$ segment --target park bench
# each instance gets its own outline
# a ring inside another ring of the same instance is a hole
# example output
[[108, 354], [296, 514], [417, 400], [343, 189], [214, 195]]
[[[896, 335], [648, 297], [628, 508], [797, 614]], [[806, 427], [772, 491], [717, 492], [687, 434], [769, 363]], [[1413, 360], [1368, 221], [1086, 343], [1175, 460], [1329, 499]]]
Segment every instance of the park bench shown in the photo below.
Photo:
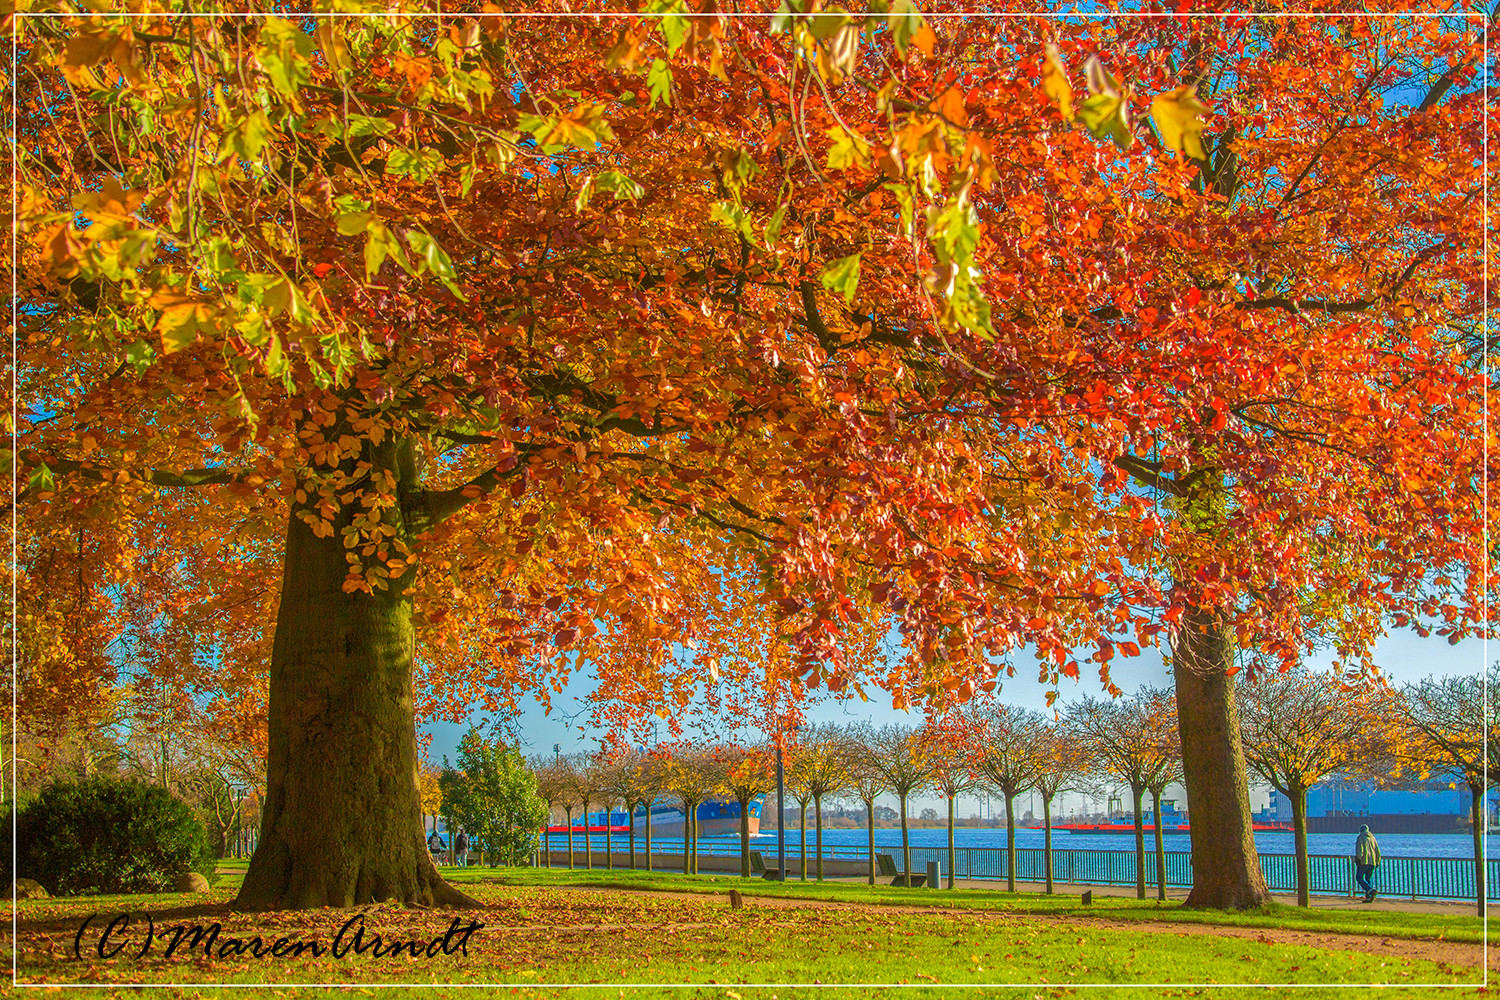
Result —
[[768, 874], [760, 851], [748, 851], [749, 866], [749, 870], [752, 877], [760, 877], [764, 878]]
[[881, 877], [892, 877], [891, 886], [902, 886], [919, 887], [924, 885], [926, 880], [926, 873], [906, 876], [900, 874], [893, 856], [889, 854], [876, 854], [878, 872]]

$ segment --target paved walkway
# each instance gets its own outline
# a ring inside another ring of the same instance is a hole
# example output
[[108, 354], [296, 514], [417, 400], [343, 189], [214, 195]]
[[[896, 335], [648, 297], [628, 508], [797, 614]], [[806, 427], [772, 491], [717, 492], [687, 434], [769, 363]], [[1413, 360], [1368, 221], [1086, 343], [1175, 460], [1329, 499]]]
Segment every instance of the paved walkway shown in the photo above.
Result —
[[[1309, 899], [1313, 908], [1325, 909], [1362, 910], [1384, 910], [1398, 912], [1444, 914], [1463, 916], [1475, 915], [1475, 904], [1462, 901], [1430, 900], [1415, 900], [1397, 897], [1378, 897], [1374, 903], [1366, 904], [1357, 898], [1313, 894]], [[1134, 886], [1110, 885], [1093, 885], [1054, 881], [1054, 893], [1078, 895], [1091, 889], [1095, 897], [1135, 898]], [[955, 888], [1004, 891], [1007, 883], [1003, 880], [956, 879]], [[1045, 893], [1045, 883], [1017, 881], [1017, 891], [1023, 893]], [[1168, 900], [1184, 900], [1188, 893], [1187, 888], [1168, 888]], [[1296, 905], [1296, 895], [1272, 894], [1276, 901], [1288, 905]], [[826, 881], [861, 883], [868, 881], [866, 877], [847, 878], [826, 879]], [[1156, 899], [1155, 885], [1147, 885], [1147, 899]], [[1500, 918], [1500, 905], [1492, 904], [1488, 907]]]

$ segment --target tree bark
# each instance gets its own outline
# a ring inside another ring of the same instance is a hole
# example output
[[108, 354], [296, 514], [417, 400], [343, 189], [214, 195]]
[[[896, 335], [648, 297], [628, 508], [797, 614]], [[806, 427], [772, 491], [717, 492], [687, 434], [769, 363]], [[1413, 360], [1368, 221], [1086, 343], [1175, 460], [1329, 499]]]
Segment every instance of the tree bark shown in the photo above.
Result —
[[806, 801], [799, 801], [799, 831], [800, 853], [800, 881], [806, 881], [808, 876], [805, 829]]
[[1193, 886], [1185, 905], [1198, 908], [1241, 909], [1264, 907], [1271, 901], [1259, 863], [1250, 817], [1248, 781], [1233, 693], [1233, 646], [1229, 631], [1221, 616], [1212, 609], [1194, 608], [1183, 614], [1174, 642], [1173, 669], [1178, 705], [1178, 724], [1189, 813]]
[[629, 810], [629, 830], [628, 834], [629, 854], [629, 867], [633, 872], [637, 866], [636, 857], [636, 831], [634, 807], [635, 803], [630, 803], [627, 807]]
[[423, 905], [480, 906], [441, 878], [413, 819], [421, 815], [416, 736], [413, 709], [413, 629], [405, 576], [371, 595], [342, 590], [349, 568], [341, 530], [353, 516], [343, 512], [330, 538], [318, 538], [294, 508], [288, 519], [281, 596], [270, 662], [267, 785], [259, 840], [234, 906], [243, 911], [347, 907], [388, 900]]
[[692, 845], [692, 818], [695, 807], [684, 800], [683, 804], [684, 814], [683, 846], [684, 856], [684, 875], [692, 875], [692, 859], [691, 855]]
[[1475, 875], [1477, 914], [1482, 918], [1486, 916], [1487, 894], [1485, 863], [1483, 848], [1484, 829], [1483, 784], [1470, 783], [1469, 787], [1471, 794], [1471, 823], [1475, 864]]
[[1310, 880], [1306, 815], [1307, 795], [1307, 787], [1293, 783], [1288, 789], [1293, 814], [1295, 867], [1296, 884], [1298, 903], [1299, 907], [1310, 907]]
[[574, 852], [573, 831], [571, 819], [571, 807], [568, 807], [566, 811], [568, 854], [568, 868], [571, 870], [574, 866]]
[[954, 873], [955, 861], [955, 836], [954, 832], [955, 812], [954, 795], [947, 795], [947, 840], [948, 866], [947, 889], [955, 889]]
[[750, 878], [750, 863], [749, 859], [750, 847], [749, 820], [749, 800], [743, 798], [739, 801], [740, 809], [740, 823], [741, 859], [740, 872], [742, 878]]
[[607, 800], [605, 804], [605, 821], [604, 826], [606, 837], [606, 870], [613, 870], [612, 800]]
[[649, 872], [653, 870], [652, 843], [651, 802], [645, 803], [645, 870]]
[[899, 792], [899, 801], [901, 812], [901, 827], [903, 862], [902, 872], [903, 884], [907, 887], [911, 887], [911, 871], [909, 838], [907, 792]]
[[582, 803], [583, 833], [583, 841], [585, 857], [585, 865], [586, 869], [592, 870], [591, 838], [589, 814], [590, 799], [584, 795]]
[[1050, 810], [1051, 795], [1043, 794], [1044, 823], [1044, 857], [1046, 893], [1050, 895], [1054, 893], [1053, 876], [1052, 821]]
[[1007, 891], [1014, 893], [1016, 889], [1015, 826], [1013, 808], [1015, 792], [1002, 790], [1005, 798], [1007, 829]]
[[1164, 788], [1154, 787], [1151, 790], [1153, 802], [1153, 809], [1155, 821], [1154, 828], [1154, 844], [1156, 856], [1158, 900], [1165, 901], [1167, 897], [1166, 892], [1166, 868], [1162, 821], [1161, 798]]
[[1144, 787], [1133, 783], [1131, 787], [1133, 800], [1135, 836], [1136, 846], [1136, 878], [1137, 898], [1142, 900], [1146, 899], [1145, 865], [1145, 849], [1142, 810]]
[[823, 838], [823, 830], [821, 810], [821, 794], [814, 797], [815, 825], [815, 875], [816, 881], [820, 882], [824, 880], [823, 858], [822, 854]]
[[875, 860], [874, 807], [874, 798], [865, 800], [867, 814], [868, 862], [868, 885], [875, 885], [876, 864]]

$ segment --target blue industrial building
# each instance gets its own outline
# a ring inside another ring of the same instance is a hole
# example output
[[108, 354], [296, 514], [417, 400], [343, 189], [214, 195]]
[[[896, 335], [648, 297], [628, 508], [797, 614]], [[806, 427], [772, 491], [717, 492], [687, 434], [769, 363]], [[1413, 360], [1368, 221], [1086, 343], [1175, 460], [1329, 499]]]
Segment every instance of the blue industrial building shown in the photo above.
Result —
[[[1353, 832], [1366, 823], [1376, 832], [1407, 833], [1446, 833], [1469, 832], [1471, 796], [1466, 786], [1450, 787], [1448, 782], [1432, 782], [1425, 785], [1401, 789], [1387, 789], [1354, 782], [1325, 781], [1308, 790], [1308, 832]], [[1288, 796], [1275, 792], [1269, 805], [1273, 819], [1290, 822], [1293, 817]], [[1491, 795], [1489, 815], [1494, 815], [1498, 788]]]

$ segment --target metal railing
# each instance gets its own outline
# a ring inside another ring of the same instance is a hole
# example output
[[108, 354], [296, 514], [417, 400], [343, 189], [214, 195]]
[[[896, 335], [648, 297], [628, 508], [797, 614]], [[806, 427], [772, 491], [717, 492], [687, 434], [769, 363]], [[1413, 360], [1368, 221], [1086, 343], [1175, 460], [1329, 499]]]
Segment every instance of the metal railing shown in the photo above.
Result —
[[[1380, 895], [1418, 899], [1474, 899], [1474, 859], [1386, 857], [1376, 871], [1374, 885]], [[1133, 885], [1136, 881], [1136, 855], [1134, 851], [1057, 849], [1052, 852], [1052, 874], [1055, 882], [1103, 885]], [[1309, 855], [1309, 892], [1318, 895], [1353, 896], [1357, 893], [1353, 858], [1337, 855]], [[1002, 880], [1007, 878], [1006, 849], [959, 847], [954, 850], [954, 874], [959, 879]], [[1269, 888], [1276, 893], [1296, 892], [1295, 854], [1260, 854], [1260, 863]], [[1045, 851], [1040, 848], [1016, 848], [1016, 880], [1035, 883], [1045, 881]], [[1180, 889], [1192, 886], [1191, 854], [1184, 852], [1166, 852], [1166, 886]], [[937, 861], [945, 875], [949, 867], [947, 847], [911, 847], [911, 870], [921, 873], [929, 861]], [[866, 861], [869, 853], [865, 845], [823, 845], [824, 860]], [[699, 856], [739, 856], [738, 840], [700, 840]], [[1487, 899], [1500, 901], [1500, 859], [1486, 859]], [[682, 854], [683, 839], [653, 837], [654, 854]], [[795, 836], [787, 839], [788, 868], [800, 870], [801, 846]], [[1155, 852], [1148, 847], [1145, 859], [1147, 887], [1156, 886], [1157, 868]], [[775, 846], [758, 837], [751, 848], [760, 852], [767, 865], [772, 864]], [[876, 852], [891, 854], [901, 866], [900, 846], [877, 845]], [[627, 836], [615, 835], [613, 845], [616, 855], [627, 851]], [[566, 850], [566, 837], [551, 836], [551, 850]], [[815, 863], [814, 841], [810, 836], [807, 849], [809, 872]], [[574, 836], [575, 853], [580, 864], [583, 856], [582, 837]], [[596, 852], [604, 851], [604, 837], [596, 835], [591, 848]], [[644, 852], [644, 837], [636, 835], [636, 852]]]

